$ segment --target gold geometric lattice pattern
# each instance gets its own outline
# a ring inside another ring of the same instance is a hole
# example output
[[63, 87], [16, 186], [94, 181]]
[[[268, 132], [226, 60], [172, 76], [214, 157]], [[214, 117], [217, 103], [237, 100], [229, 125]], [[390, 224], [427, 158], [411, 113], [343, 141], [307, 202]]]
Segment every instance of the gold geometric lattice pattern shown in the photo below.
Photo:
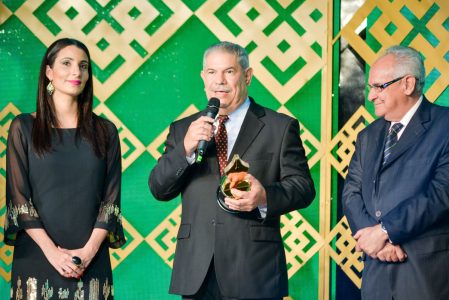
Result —
[[[13, 247], [7, 245], [2, 243], [2, 245], [0, 248], [0, 275], [5, 281], [9, 281], [11, 275], [10, 271], [12, 262], [13, 254]], [[6, 200], [4, 187], [5, 185], [5, 178], [2, 176], [0, 176], [0, 184], [2, 187], [1, 191], [0, 204], [0, 241], [3, 241], [4, 237], [4, 233], [3, 226], [6, 215], [5, 199]]]
[[0, 171], [3, 176], [6, 171], [6, 162], [5, 157], [6, 153], [7, 139], [8, 132], [11, 122], [15, 117], [21, 113], [18, 109], [14, 104], [10, 102], [3, 109], [0, 113]]
[[145, 238], [146, 241], [163, 260], [166, 263], [171, 267], [173, 267], [173, 262], [175, 250], [176, 246], [177, 234], [181, 220], [182, 205], [180, 205], [175, 209]]
[[315, 253], [319, 251], [324, 244], [322, 237], [305, 219], [297, 210], [281, 216], [281, 234], [284, 242], [288, 271], [288, 277], [291, 278]]
[[[449, 84], [449, 1], [445, 0], [426, 1], [410, 0], [398, 0], [394, 1], [384, 0], [367, 0], [355, 14], [341, 32], [342, 35], [356, 52], [371, 66], [380, 52], [393, 45], [400, 44], [413, 47], [421, 52], [425, 58], [425, 65], [427, 78], [429, 88], [426, 92], [426, 96], [432, 101], [436, 100]], [[365, 41], [358, 33], [358, 28], [364, 24], [369, 17], [372, 24], [367, 30]]]
[[[363, 267], [363, 262], [361, 258], [361, 252], [355, 252], [356, 241], [352, 236], [352, 234], [345, 215], [329, 234], [326, 242], [329, 246], [330, 251], [330, 255], [332, 258], [341, 268], [357, 287], [361, 288], [361, 279]], [[334, 250], [332, 244], [336, 245]]]
[[[292, 19], [280, 22], [273, 28], [274, 21], [281, 13], [266, 1], [246, 0], [239, 1], [232, 5], [223, 0], [207, 1], [194, 14], [221, 40], [226, 40], [238, 43], [250, 49], [249, 57], [253, 68], [258, 80], [271, 92], [280, 103], [284, 104], [294, 95], [322, 68], [324, 63], [321, 57], [321, 49], [325, 49], [327, 10], [326, 1], [305, 0], [291, 15]], [[300, 33], [295, 30], [296, 26], [304, 29]]]
[[[364, 106], [360, 106], [359, 108], [352, 116], [332, 140], [329, 148], [332, 153], [329, 157], [332, 165], [340, 174], [344, 178], [346, 177], [350, 161], [355, 150], [355, 143], [358, 133], [366, 127], [370, 123], [374, 121], [374, 119], [370, 113], [366, 110]], [[335, 155], [333, 154], [335, 147], [339, 147], [335, 151]]]
[[[299, 121], [300, 129], [300, 137], [305, 151], [305, 155], [306, 155], [309, 168], [312, 168], [321, 158], [323, 153], [321, 144], [315, 136]], [[278, 109], [278, 112], [286, 114], [292, 117], [294, 117], [292, 113], [283, 105]]]
[[[165, 142], [169, 131], [169, 127], [168, 127], [163, 131], [147, 146], [146, 150], [152, 155], [154, 159], [158, 160], [159, 158], [163, 153], [163, 149], [159, 149]], [[179, 117], [175, 120], [178, 120], [193, 114], [199, 111], [197, 107], [195, 105], [191, 104], [182, 114], [178, 116]]]
[[122, 160], [122, 173], [146, 150], [144, 146], [137, 138], [117, 117], [105, 104], [101, 103], [95, 109], [95, 113], [106, 118], [111, 121], [116, 125], [119, 135], [121, 148]]
[[[161, 25], [161, 12], [148, 1], [131, 0], [127, 1], [119, 1], [117, 5], [101, 14], [85, 1], [60, 0], [50, 7], [44, 4], [44, 0], [29, 0], [24, 3], [14, 14], [48, 47], [56, 39], [69, 36], [84, 41], [89, 50], [95, 66], [94, 89], [95, 95], [100, 101], [104, 102], [161, 46], [181, 27], [192, 14], [191, 10], [180, 0], [162, 0], [162, 5], [172, 12]], [[46, 21], [39, 18], [43, 9], [60, 30], [46, 24]]]
[[0, 25], [4, 23], [12, 14], [12, 12], [2, 3], [4, 2], [0, 2]]
[[[15, 105], [9, 102], [0, 113], [0, 196], [0, 240], [3, 241], [3, 226], [6, 215], [6, 199], [5, 194], [6, 180], [5, 176], [6, 172], [6, 151], [8, 130], [14, 117], [21, 113]], [[13, 247], [2, 244], [0, 251], [0, 276], [4, 278], [6, 281], [10, 281], [10, 270], [13, 254]]]
[[129, 254], [132, 253], [143, 240], [143, 238], [135, 228], [124, 218], [122, 218], [123, 227], [127, 241], [124, 247], [116, 249], [110, 249], [110, 253], [111, 263], [112, 269], [116, 268], [120, 263], [124, 261]]

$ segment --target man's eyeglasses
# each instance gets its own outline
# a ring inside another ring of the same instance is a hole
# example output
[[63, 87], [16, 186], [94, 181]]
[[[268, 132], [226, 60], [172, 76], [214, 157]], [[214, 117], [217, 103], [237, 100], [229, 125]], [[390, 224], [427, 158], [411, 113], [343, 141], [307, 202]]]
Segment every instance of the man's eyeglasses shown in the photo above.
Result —
[[380, 93], [381, 92], [386, 88], [396, 82], [402, 79], [408, 75], [404, 75], [404, 76], [399, 77], [385, 83], [381, 84], [369, 84], [367, 85], [369, 89], [368, 88], [368, 93], [370, 90], [374, 90], [376, 93]]

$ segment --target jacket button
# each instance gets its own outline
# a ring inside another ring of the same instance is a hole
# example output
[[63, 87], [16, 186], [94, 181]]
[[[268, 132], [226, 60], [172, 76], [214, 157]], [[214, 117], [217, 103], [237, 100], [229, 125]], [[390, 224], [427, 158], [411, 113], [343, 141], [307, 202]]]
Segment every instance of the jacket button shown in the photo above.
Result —
[[378, 210], [375, 212], [375, 216], [378, 218], [380, 218], [382, 214], [380, 210]]
[[212, 218], [211, 223], [214, 227], [216, 223], [215, 219], [214, 218], [213, 220]]
[[182, 168], [179, 168], [176, 173], [177, 176], [180, 176], [182, 174], [183, 170]]

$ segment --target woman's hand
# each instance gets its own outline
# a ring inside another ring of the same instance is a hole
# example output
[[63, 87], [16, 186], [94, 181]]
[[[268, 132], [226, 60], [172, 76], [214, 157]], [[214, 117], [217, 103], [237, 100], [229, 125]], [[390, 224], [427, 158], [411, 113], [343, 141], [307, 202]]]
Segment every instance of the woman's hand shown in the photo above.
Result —
[[58, 250], [64, 254], [65, 256], [70, 257], [70, 261], [75, 256], [81, 259], [81, 264], [77, 266], [77, 267], [80, 272], [76, 272], [76, 275], [82, 276], [84, 272], [89, 266], [96, 255], [107, 234], [106, 230], [98, 228], [95, 228], [92, 233], [90, 238], [83, 248], [75, 249], [71, 249], [71, 250], [58, 247]]
[[66, 255], [68, 255], [71, 259], [76, 256], [77, 257], [81, 259], [81, 263], [77, 267], [84, 272], [88, 267], [95, 256], [98, 250], [99, 249], [93, 250], [95, 249], [88, 249], [87, 244], [86, 245], [86, 246], [82, 248], [70, 250], [58, 247], [58, 249]]
[[68, 278], [80, 278], [85, 270], [72, 262], [72, 256], [62, 251], [62, 249], [58, 247], [53, 247], [44, 251], [45, 256], [50, 263], [58, 272], [62, 276]]
[[50, 238], [44, 229], [40, 228], [29, 228], [31, 229], [26, 229], [26, 233], [33, 239], [40, 248], [49, 262], [58, 273], [62, 276], [68, 278], [78, 278], [82, 275], [83, 271], [77, 266], [72, 262], [72, 256], [59, 250], [54, 243]]

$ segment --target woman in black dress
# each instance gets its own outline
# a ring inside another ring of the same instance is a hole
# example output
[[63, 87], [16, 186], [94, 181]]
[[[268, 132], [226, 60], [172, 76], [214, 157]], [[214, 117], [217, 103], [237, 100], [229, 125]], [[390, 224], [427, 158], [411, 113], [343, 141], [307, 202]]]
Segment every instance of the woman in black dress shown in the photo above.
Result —
[[85, 45], [75, 39], [60, 39], [53, 43], [46, 52], [41, 65], [39, 78], [36, 113], [19, 115], [12, 122], [8, 133], [6, 188], [7, 215], [5, 219], [5, 244], [14, 245], [10, 299], [113, 299], [112, 274], [108, 247], [120, 248], [125, 242], [121, 220], [120, 199], [121, 173], [121, 159], [119, 138], [116, 127], [110, 122], [92, 113], [93, 97], [92, 67], [88, 50]]

